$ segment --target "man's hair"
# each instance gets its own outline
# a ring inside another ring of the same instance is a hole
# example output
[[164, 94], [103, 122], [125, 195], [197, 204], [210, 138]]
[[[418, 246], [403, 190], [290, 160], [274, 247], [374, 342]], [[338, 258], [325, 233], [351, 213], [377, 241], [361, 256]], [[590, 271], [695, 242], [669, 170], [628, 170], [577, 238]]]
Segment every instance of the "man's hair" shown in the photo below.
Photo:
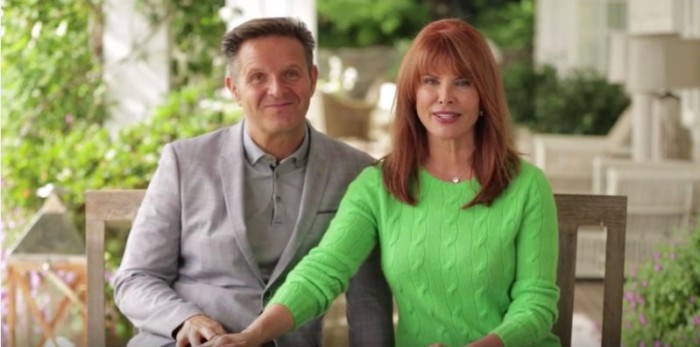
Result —
[[307, 28], [305, 24], [300, 20], [289, 17], [275, 17], [271, 18], [260, 18], [247, 21], [237, 26], [225, 34], [222, 43], [222, 51], [226, 57], [228, 62], [228, 70], [231, 74], [234, 70], [234, 66], [238, 52], [242, 46], [246, 41], [259, 38], [275, 36], [292, 38], [297, 40], [302, 44], [308, 68], [311, 69], [313, 65], [313, 52], [315, 45], [315, 41], [312, 34]]

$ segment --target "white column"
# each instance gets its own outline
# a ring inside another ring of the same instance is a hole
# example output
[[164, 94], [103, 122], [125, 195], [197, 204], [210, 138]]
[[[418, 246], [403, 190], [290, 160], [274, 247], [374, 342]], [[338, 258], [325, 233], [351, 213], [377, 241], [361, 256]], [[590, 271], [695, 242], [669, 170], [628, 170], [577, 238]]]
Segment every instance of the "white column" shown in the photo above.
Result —
[[169, 90], [169, 52], [168, 23], [153, 23], [136, 9], [136, 0], [107, 0], [104, 4], [105, 26], [103, 38], [105, 66], [103, 75], [106, 85], [111, 117], [105, 126], [113, 132], [126, 125], [139, 122], [149, 116], [152, 109], [163, 101]]
[[652, 105], [654, 96], [648, 93], [639, 92], [632, 95], [632, 108], [633, 106], [631, 144], [632, 142], [632, 158], [637, 161], [647, 161], [651, 159], [652, 133]]

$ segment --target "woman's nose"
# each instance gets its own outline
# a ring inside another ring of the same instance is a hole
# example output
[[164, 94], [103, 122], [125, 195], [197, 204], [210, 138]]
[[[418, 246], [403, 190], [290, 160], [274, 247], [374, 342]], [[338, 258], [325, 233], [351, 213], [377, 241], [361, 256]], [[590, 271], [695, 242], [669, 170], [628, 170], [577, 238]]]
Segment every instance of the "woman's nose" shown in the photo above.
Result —
[[452, 92], [449, 86], [442, 86], [438, 92], [438, 103], [441, 104], [452, 104], [454, 101], [452, 94]]

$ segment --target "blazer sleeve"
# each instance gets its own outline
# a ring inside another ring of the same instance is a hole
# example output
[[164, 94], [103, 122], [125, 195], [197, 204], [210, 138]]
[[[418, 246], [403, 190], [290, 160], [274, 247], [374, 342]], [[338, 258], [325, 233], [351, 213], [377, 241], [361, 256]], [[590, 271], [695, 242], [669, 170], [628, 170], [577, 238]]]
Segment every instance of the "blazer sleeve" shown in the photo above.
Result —
[[183, 300], [171, 286], [177, 276], [181, 234], [181, 201], [179, 185], [179, 172], [177, 155], [172, 145], [168, 144], [164, 148], [156, 171], [150, 183], [129, 235], [124, 255], [119, 269], [114, 279], [115, 301], [120, 310], [137, 328], [159, 335], [171, 337], [174, 330], [188, 318], [202, 311], [194, 304]]

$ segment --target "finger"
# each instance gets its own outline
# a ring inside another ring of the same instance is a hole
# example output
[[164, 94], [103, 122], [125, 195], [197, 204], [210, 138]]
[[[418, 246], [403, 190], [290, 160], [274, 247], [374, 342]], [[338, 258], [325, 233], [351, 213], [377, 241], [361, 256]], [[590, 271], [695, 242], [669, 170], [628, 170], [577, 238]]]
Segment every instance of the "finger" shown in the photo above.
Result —
[[187, 347], [188, 342], [188, 338], [186, 333], [184, 333], [185, 328], [182, 328], [178, 333], [176, 336], [176, 347]]
[[210, 341], [217, 335], [213, 330], [208, 327], [203, 327], [200, 331], [202, 337], [204, 337], [206, 341]]
[[201, 336], [199, 332], [195, 330], [191, 330], [189, 334], [189, 340], [190, 346], [195, 347], [197, 347], [201, 346], [202, 341], [201, 340]]

